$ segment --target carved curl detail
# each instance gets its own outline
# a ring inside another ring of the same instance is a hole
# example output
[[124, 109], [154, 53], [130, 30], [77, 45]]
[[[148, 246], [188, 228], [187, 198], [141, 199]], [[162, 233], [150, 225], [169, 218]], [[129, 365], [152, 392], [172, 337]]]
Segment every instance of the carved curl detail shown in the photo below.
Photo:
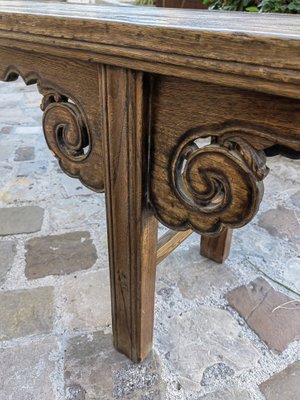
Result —
[[[8, 82], [13, 81], [21, 77], [26, 85], [37, 84], [39, 92], [44, 96], [41, 104], [41, 108], [44, 113], [43, 120], [43, 127], [46, 140], [49, 148], [57, 159], [62, 170], [70, 176], [79, 179], [82, 183], [93, 191], [100, 192], [104, 191], [104, 175], [101, 132], [99, 130], [99, 109], [94, 105], [98, 95], [98, 89], [91, 85], [87, 85], [87, 91], [79, 91], [74, 84], [74, 92], [76, 99], [64, 93], [73, 91], [72, 85], [66, 84], [65, 90], [63, 89], [64, 83], [60, 75], [58, 80], [62, 86], [57, 85], [48, 80], [43, 79], [42, 74], [34, 72], [26, 67], [19, 69], [10, 60], [6, 69], [0, 70], [0, 80]], [[51, 75], [46, 66], [47, 75]]]
[[72, 177], [79, 178], [84, 185], [97, 192], [103, 191], [103, 175], [101, 151], [99, 144], [93, 146], [92, 137], [85, 114], [79, 105], [69, 98], [53, 89], [43, 87], [38, 84], [40, 92], [43, 96], [41, 108], [44, 113], [43, 118], [43, 127], [45, 138], [49, 148], [58, 160], [62, 170]]
[[79, 109], [74, 103], [70, 102], [68, 98], [54, 91], [50, 90], [46, 91], [42, 91], [44, 95], [41, 105], [41, 109], [44, 111], [43, 122], [43, 126], [46, 139], [49, 147], [58, 158], [61, 159], [65, 157], [74, 162], [81, 162], [88, 157], [91, 148], [90, 144], [91, 144], [90, 134], [83, 116]]
[[199, 148], [194, 141], [185, 143], [180, 146], [174, 157], [172, 172], [172, 183], [178, 198], [189, 210], [197, 212], [197, 218], [188, 222], [196, 230], [201, 231], [204, 219], [206, 224], [205, 230], [210, 233], [220, 232], [226, 227], [240, 227], [249, 222], [257, 212], [263, 193], [262, 179], [266, 176], [267, 172], [263, 156], [253, 149], [251, 145], [241, 138], [233, 138], [221, 144], [217, 143]]
[[[151, 199], [159, 220], [164, 224], [175, 230], [191, 228], [199, 233], [212, 235], [221, 233], [225, 228], [235, 228], [243, 226], [251, 220], [258, 210], [263, 195], [264, 189], [262, 181], [268, 172], [265, 162], [266, 161], [264, 152], [255, 148], [251, 141], [253, 134], [250, 128], [244, 131], [241, 127], [224, 124], [198, 128], [187, 132], [177, 144], [169, 158], [169, 190], [165, 194], [168, 200], [163, 202], [156, 196]], [[199, 139], [210, 138], [210, 143], [203, 147], [199, 147]], [[161, 191], [166, 190], [161, 187]]]

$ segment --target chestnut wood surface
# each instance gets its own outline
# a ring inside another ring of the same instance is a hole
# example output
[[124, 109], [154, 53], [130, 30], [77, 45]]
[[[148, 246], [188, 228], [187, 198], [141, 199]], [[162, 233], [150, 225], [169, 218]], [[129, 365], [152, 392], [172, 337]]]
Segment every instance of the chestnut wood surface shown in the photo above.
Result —
[[[226, 228], [241, 227], [249, 222], [257, 213], [263, 194], [263, 179], [268, 171], [263, 150], [278, 144], [300, 152], [300, 125], [299, 100], [295, 100], [233, 88], [170, 77], [158, 76], [155, 80], [152, 97], [153, 103], [150, 199], [158, 219], [172, 230], [183, 230], [191, 228], [199, 233], [216, 235]], [[202, 140], [212, 138], [215, 143], [201, 147]], [[230, 148], [229, 143], [236, 145]]]
[[106, 66], [98, 73], [102, 88], [104, 124], [104, 147], [106, 170], [106, 196], [111, 285], [113, 326], [115, 347], [135, 361], [140, 361], [146, 357], [152, 347], [156, 264], [157, 222], [147, 201], [148, 147], [149, 119], [148, 86], [143, 73], [137, 73], [116, 67]]
[[[56, 156], [62, 169], [70, 176], [79, 178], [86, 186], [100, 193], [104, 190], [104, 165], [102, 159], [102, 134], [99, 122], [101, 115], [101, 100], [99, 96], [98, 69], [96, 64], [86, 63], [80, 61], [54, 57], [46, 54], [35, 54], [1, 46], [0, 39], [0, 80], [8, 81], [15, 80], [20, 74], [27, 84], [38, 84], [39, 91], [45, 97], [41, 106], [44, 112], [44, 119], [43, 123], [47, 142], [50, 149]], [[63, 135], [58, 141], [53, 133], [56, 122], [68, 125], [68, 135]], [[84, 148], [87, 152], [86, 156], [81, 152]], [[58, 106], [54, 108], [54, 102]]]
[[191, 230], [179, 231], [175, 231], [169, 230], [159, 239], [157, 247], [157, 265], [161, 262], [170, 254], [186, 239], [191, 235], [193, 231]]
[[[200, 253], [221, 263], [228, 256], [232, 229], [246, 225], [257, 214], [264, 192], [263, 180], [268, 172], [266, 155], [281, 154], [300, 159], [300, 29], [299, 16], [243, 13], [231, 13], [134, 7], [107, 7], [13, 1], [0, 1], [0, 80], [9, 82], [21, 76], [26, 84], [36, 84], [42, 97], [43, 129], [48, 146], [68, 175], [79, 179], [92, 190], [106, 193], [114, 346], [135, 361], [142, 361], [152, 349], [155, 282], [156, 265], [193, 231], [203, 235]], [[160, 240], [157, 251], [157, 220], [176, 232], [170, 232]]]
[[232, 229], [223, 231], [223, 233], [216, 237], [205, 236], [205, 235], [201, 236], [200, 254], [203, 256], [213, 260], [218, 263], [222, 263], [226, 260], [229, 255], [231, 243], [232, 235]]
[[99, 62], [156, 73], [182, 77], [230, 86], [235, 86], [300, 98], [299, 86], [300, 82], [300, 31], [299, 16], [249, 13], [228, 13], [205, 11], [166, 9], [158, 9], [154, 7], [108, 7], [47, 3], [0, 1], [0, 34], [1, 46], [18, 47], [22, 49], [95, 62]]

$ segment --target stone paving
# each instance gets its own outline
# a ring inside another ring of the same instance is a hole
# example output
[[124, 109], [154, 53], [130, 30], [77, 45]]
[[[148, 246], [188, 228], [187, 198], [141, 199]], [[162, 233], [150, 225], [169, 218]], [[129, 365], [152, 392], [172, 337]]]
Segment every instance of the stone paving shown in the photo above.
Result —
[[270, 173], [265, 182], [266, 192], [259, 214], [248, 226], [234, 232], [231, 254], [227, 262], [220, 266], [199, 256], [199, 238], [195, 233], [159, 266], [157, 276], [154, 345], [153, 353], [143, 364], [135, 365], [113, 349], [112, 342], [106, 229], [104, 195], [95, 194], [62, 173], [46, 147], [41, 128], [40, 98], [35, 86], [26, 87], [21, 80], [14, 83], [0, 84], [0, 392], [0, 400], [100, 400], [111, 399], [176, 400], [184, 399], [199, 400], [300, 400], [300, 256], [300, 211], [299, 162], [276, 157], [269, 159]]

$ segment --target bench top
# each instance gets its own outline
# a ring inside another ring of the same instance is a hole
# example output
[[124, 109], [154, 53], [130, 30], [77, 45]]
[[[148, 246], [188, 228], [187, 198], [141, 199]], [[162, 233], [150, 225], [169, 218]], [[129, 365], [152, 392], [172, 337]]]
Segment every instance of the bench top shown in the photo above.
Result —
[[130, 24], [136, 26], [147, 26], [165, 28], [175, 28], [193, 31], [228, 32], [239, 34], [246, 34], [263, 35], [271, 37], [279, 37], [294, 38], [300, 40], [300, 19], [299, 15], [250, 13], [238, 12], [226, 12], [201, 10], [171, 9], [151, 7], [134, 7], [130, 6], [114, 7], [92, 5], [60, 3], [40, 3], [25, 1], [0, 1], [0, 13], [14, 13], [16, 14], [55, 17], [65, 19], [79, 19], [85, 22], [86, 26], [95, 26], [94, 22], [103, 23], [117, 23]]
[[116, 7], [85, 5], [62, 3], [41, 3], [21, 1], [0, 1], [0, 46], [15, 46], [32, 51], [41, 51], [74, 58], [75, 52], [77, 59], [109, 63], [146, 71], [220, 83], [265, 91], [300, 98], [300, 69], [300, 15], [263, 14], [251, 13], [172, 9], [127, 6]]

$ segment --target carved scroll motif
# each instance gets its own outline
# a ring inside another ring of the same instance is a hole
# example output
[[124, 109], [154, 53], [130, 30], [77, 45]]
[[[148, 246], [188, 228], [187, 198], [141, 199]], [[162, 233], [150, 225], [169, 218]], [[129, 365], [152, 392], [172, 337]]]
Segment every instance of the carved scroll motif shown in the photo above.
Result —
[[[184, 229], [191, 228], [199, 233], [206, 234], [219, 234], [226, 228], [234, 228], [243, 226], [251, 220], [258, 210], [264, 190], [262, 181], [268, 172], [263, 151], [257, 150], [252, 146], [245, 136], [239, 136], [234, 128], [231, 133], [226, 129], [226, 136], [222, 130], [208, 129], [208, 133], [204, 128], [199, 131], [186, 134], [175, 150], [170, 161], [170, 171], [169, 175], [170, 189], [169, 198], [170, 210], [158, 208], [155, 203], [157, 199], [152, 203], [161, 222], [173, 229]], [[208, 136], [212, 138], [211, 143], [202, 147], [198, 147], [197, 140]]]
[[[22, 77], [26, 85], [37, 84], [39, 92], [43, 95], [41, 108], [44, 113], [43, 120], [43, 129], [48, 146], [58, 160], [62, 170], [72, 177], [77, 178], [86, 186], [95, 192], [102, 192], [104, 188], [104, 177], [101, 124], [100, 112], [101, 108], [97, 102], [98, 96], [98, 90], [97, 86], [87, 83], [84, 91], [74, 87], [74, 98], [65, 94], [73, 92], [72, 80], [68, 81], [69, 75], [62, 73], [57, 77], [43, 64], [37, 66], [41, 73], [31, 71], [32, 59], [27, 60], [22, 53], [22, 59], [24, 66], [19, 69], [15, 67], [14, 62], [9, 65], [11, 61], [7, 61], [8, 67], [0, 72], [0, 80], [10, 82]], [[83, 77], [86, 70], [88, 78], [94, 72], [84, 68], [80, 70]], [[98, 80], [98, 71], [96, 70], [92, 77]], [[10, 60], [12, 54], [5, 55]], [[49, 77], [53, 79], [44, 79], [43, 75]], [[17, 57], [17, 62], [21, 57]], [[50, 83], [55, 81], [59, 83]]]
[[97, 174], [93, 172], [98, 163], [92, 164], [92, 139], [86, 119], [83, 111], [80, 107], [67, 97], [51, 89], [44, 89], [39, 84], [39, 91], [44, 96], [41, 104], [41, 108], [44, 113], [43, 120], [43, 129], [48, 146], [58, 160], [61, 168], [65, 172], [72, 177], [79, 178], [83, 184], [95, 191], [103, 191], [103, 186], [102, 179], [97, 183]]
[[47, 142], [50, 147], [57, 157], [61, 159], [65, 157], [74, 162], [80, 162], [87, 158], [90, 151], [90, 137], [88, 129], [81, 113], [77, 106], [69, 101], [68, 98], [55, 92], [50, 91], [45, 94], [44, 95], [41, 106], [42, 111], [44, 111], [43, 122], [43, 126]]

